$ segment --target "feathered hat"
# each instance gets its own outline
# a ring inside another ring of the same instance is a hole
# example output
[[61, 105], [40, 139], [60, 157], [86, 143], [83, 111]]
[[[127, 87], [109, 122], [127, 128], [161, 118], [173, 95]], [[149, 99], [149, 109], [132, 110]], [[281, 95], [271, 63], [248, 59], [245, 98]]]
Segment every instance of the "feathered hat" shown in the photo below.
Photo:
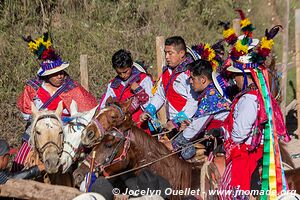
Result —
[[38, 60], [41, 60], [40, 67], [38, 71], [38, 76], [45, 76], [50, 75], [63, 70], [67, 68], [70, 64], [67, 62], [62, 61], [62, 60], [59, 55], [55, 53], [54, 49], [52, 47], [52, 42], [48, 32], [45, 32], [42, 37], [35, 40], [33, 40], [31, 36], [27, 36], [27, 37], [23, 36], [24, 41], [28, 42], [28, 46], [31, 52], [33, 52], [36, 56]]
[[219, 40], [218, 42], [211, 46], [209, 44], [205, 44], [201, 43], [198, 45], [191, 46], [193, 47], [188, 50], [188, 51], [192, 52], [193, 57], [197, 58], [195, 60], [201, 59], [209, 61], [212, 67], [212, 77], [214, 84], [221, 95], [227, 99], [229, 102], [227, 87], [228, 87], [228, 83], [221, 74], [223, 72], [221, 67], [222, 67], [224, 51], [223, 42], [225, 40]]
[[[246, 73], [250, 73], [257, 87], [259, 94], [260, 108], [266, 113], [267, 119], [264, 124], [263, 139], [264, 146], [263, 159], [264, 161], [262, 173], [262, 186], [261, 188], [264, 192], [260, 199], [264, 200], [269, 199], [277, 199], [276, 194], [287, 190], [287, 186], [284, 175], [283, 166], [281, 160], [281, 156], [278, 144], [278, 139], [282, 138], [286, 141], [290, 140], [285, 128], [283, 117], [277, 104], [271, 94], [268, 82], [268, 74], [265, 62], [271, 51], [271, 49], [274, 43], [273, 39], [277, 34], [281, 27], [280, 25], [275, 26], [269, 30], [267, 28], [264, 36], [259, 43], [252, 38], [252, 32], [254, 29], [249, 19], [247, 19], [242, 11], [238, 10], [241, 17], [240, 25], [243, 32], [243, 36], [237, 39], [236, 42], [228, 43], [233, 46], [229, 52], [229, 56], [228, 60], [224, 62], [225, 67], [229, 67], [225, 70], [236, 73], [243, 73], [244, 77], [244, 82], [243, 89], [247, 88], [247, 77]], [[221, 23], [225, 28], [224, 29], [228, 28], [228, 23]], [[271, 191], [270, 196], [266, 194], [266, 191]], [[258, 143], [253, 145], [260, 145], [261, 141], [257, 141]], [[224, 33], [225, 40], [227, 41], [225, 35]], [[257, 138], [257, 135], [252, 136]], [[226, 24], [227, 28], [223, 25]]]

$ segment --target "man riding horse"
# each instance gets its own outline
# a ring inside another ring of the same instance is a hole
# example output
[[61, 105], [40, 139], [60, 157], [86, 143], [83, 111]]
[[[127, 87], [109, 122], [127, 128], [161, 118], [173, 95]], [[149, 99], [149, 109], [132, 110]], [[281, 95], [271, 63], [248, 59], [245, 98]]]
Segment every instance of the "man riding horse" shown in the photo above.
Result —
[[30, 37], [23, 38], [28, 44], [29, 49], [37, 56], [37, 59], [41, 60], [40, 67], [37, 74], [37, 77], [27, 82], [23, 92], [18, 99], [17, 105], [22, 114], [24, 119], [28, 122], [27, 125], [26, 130], [23, 136], [23, 144], [16, 157], [14, 165], [16, 168], [13, 170], [19, 170], [22, 168], [26, 158], [31, 148], [28, 144], [31, 118], [31, 103], [32, 101], [39, 110], [47, 109], [48, 110], [56, 110], [59, 102], [63, 101], [63, 116], [70, 116], [70, 106], [73, 99], [78, 103], [78, 109], [80, 112], [89, 110], [95, 107], [97, 104], [95, 97], [81, 86], [78, 82], [74, 81], [64, 70], [69, 66], [69, 63], [62, 60], [58, 54], [56, 54], [52, 47], [52, 42], [48, 33], [44, 33], [42, 37], [34, 40]]
[[195, 95], [192, 90], [189, 80], [190, 74], [186, 64], [193, 62], [193, 58], [187, 54], [187, 50], [185, 42], [183, 38], [179, 36], [176, 36], [165, 39], [165, 54], [167, 65], [163, 68], [163, 72], [159, 80], [159, 84], [155, 93], [153, 97], [150, 102], [146, 108], [144, 113], [140, 117], [143, 122], [148, 119], [150, 114], [151, 118], [155, 118], [155, 115], [160, 108], [166, 103], [167, 119], [169, 120], [167, 123], [167, 129], [171, 130], [175, 129], [179, 130], [180, 125], [184, 120], [188, 120], [193, 116], [196, 111], [197, 107], [197, 103]]
[[[218, 65], [222, 63], [222, 58], [207, 44], [201, 44], [192, 48], [197, 54], [201, 56], [201, 59], [189, 64], [189, 69], [191, 73], [190, 82], [193, 88], [193, 90], [199, 94], [198, 99], [198, 109], [190, 122], [186, 122], [189, 124], [176, 138], [172, 143], [174, 150], [189, 144], [192, 141], [200, 137], [203, 137], [205, 132], [221, 127], [229, 112], [230, 106], [230, 101], [227, 94], [226, 87], [228, 84], [217, 71]], [[183, 149], [181, 155], [186, 160], [192, 158], [196, 154], [196, 150], [194, 146], [190, 146]]]

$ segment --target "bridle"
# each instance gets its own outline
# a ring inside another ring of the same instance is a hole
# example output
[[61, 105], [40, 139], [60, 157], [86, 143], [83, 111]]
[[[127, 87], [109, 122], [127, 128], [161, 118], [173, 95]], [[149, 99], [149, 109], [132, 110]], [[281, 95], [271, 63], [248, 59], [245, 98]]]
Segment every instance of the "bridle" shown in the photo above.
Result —
[[[64, 150], [64, 147], [62, 151], [68, 155], [68, 157], [69, 155], [72, 161], [76, 161], [77, 157], [78, 156], [76, 156], [79, 149], [81, 149], [80, 145], [78, 148], [74, 147], [74, 146], [71, 142], [64, 140], [63, 143], [63, 148], [64, 146], [64, 145], [68, 145], [71, 149], [72, 150], [71, 152]], [[76, 132], [74, 127], [77, 126], [77, 127], [80, 126], [85, 128], [86, 126], [86, 125], [80, 122], [78, 122], [76, 121], [75, 123], [71, 122], [68, 123], [69, 125], [70, 126], [68, 131], [71, 132], [72, 129], [74, 133], [75, 132]], [[71, 155], [72, 152], [74, 152], [74, 156]]]
[[[62, 150], [63, 144], [60, 148], [55, 142], [51, 141], [46, 142], [41, 148], [37, 147], [36, 143], [37, 139], [36, 137], [37, 133], [35, 131], [34, 133], [34, 142], [35, 147], [38, 152], [40, 158], [41, 158], [43, 154], [46, 149], [47, 148], [52, 145], [58, 150], [59, 157], [61, 157], [61, 156], [63, 149]], [[35, 126], [36, 126], [37, 122], [43, 119], [48, 118], [58, 120], [56, 121], [60, 122], [59, 118], [54, 114], [47, 114], [49, 115], [44, 115], [39, 117], [36, 121], [34, 127], [33, 125], [33, 130], [35, 130]], [[64, 136], [63, 132], [60, 132], [59, 134], [61, 137], [61, 141], [64, 141]]]
[[[98, 119], [98, 117], [103, 113], [99, 112], [96, 116], [97, 117], [93, 117], [91, 121], [87, 126], [87, 128], [90, 124], [94, 123], [96, 127], [98, 132], [99, 132], [100, 137], [96, 140], [94, 145], [98, 143], [100, 141], [101, 141], [105, 134], [108, 129], [112, 128], [114, 128], [115, 127], [110, 127], [107, 129], [104, 129], [103, 125], [102, 124]], [[118, 123], [120, 124], [124, 121], [126, 120], [126, 116], [122, 109], [122, 108], [117, 105], [113, 104], [110, 104], [107, 108], [117, 109], [119, 112], [121, 116], [121, 122]]]
[[[99, 163], [95, 161], [95, 172], [101, 173], [102, 172], [104, 176], [109, 176], [109, 172], [108, 174], [104, 169], [115, 164], [123, 161], [126, 159], [128, 151], [130, 147], [130, 139], [131, 129], [128, 130], [124, 132], [122, 132], [118, 129], [117, 128], [113, 128], [114, 130], [107, 133], [107, 134], [119, 139], [118, 143], [110, 155], [107, 157], [105, 159], [102, 163]], [[90, 167], [90, 163], [91, 159], [90, 154], [83, 162], [86, 166]], [[122, 146], [123, 148], [123, 150], [121, 154], [116, 158], [117, 155], [121, 148]]]

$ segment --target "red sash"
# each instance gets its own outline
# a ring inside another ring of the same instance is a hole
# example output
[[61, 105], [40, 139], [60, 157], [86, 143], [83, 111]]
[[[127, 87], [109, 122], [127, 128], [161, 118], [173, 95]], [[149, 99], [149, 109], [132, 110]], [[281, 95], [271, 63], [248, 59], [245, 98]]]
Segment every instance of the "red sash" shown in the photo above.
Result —
[[181, 111], [186, 104], [187, 100], [177, 93], [173, 87], [173, 84], [176, 79], [180, 73], [174, 74], [173, 73], [175, 73], [175, 70], [173, 70], [173, 72], [171, 75], [168, 70], [165, 70], [162, 75], [162, 81], [164, 89], [166, 94], [166, 98], [170, 103], [177, 111]]

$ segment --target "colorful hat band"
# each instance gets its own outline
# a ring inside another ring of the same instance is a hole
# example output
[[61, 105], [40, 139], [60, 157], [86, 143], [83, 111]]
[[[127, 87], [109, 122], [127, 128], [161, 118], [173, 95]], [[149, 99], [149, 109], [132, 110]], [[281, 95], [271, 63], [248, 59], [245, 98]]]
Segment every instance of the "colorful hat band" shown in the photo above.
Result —
[[259, 65], [256, 63], [245, 63], [237, 62], [233, 62], [233, 67], [237, 68], [243, 71], [244, 70], [249, 69], [253, 69], [258, 68]]
[[42, 71], [38, 74], [41, 75], [45, 72], [45, 71], [53, 69], [60, 66], [64, 63], [66, 63], [61, 60], [62, 59], [57, 59], [59, 60], [51, 61], [45, 61], [40, 64], [41, 68], [42, 68]]
[[228, 85], [228, 84], [220, 74], [216, 76], [216, 78], [219, 84], [222, 89], [224, 94], [223, 94], [227, 99], [228, 96], [226, 87], [227, 89]]

